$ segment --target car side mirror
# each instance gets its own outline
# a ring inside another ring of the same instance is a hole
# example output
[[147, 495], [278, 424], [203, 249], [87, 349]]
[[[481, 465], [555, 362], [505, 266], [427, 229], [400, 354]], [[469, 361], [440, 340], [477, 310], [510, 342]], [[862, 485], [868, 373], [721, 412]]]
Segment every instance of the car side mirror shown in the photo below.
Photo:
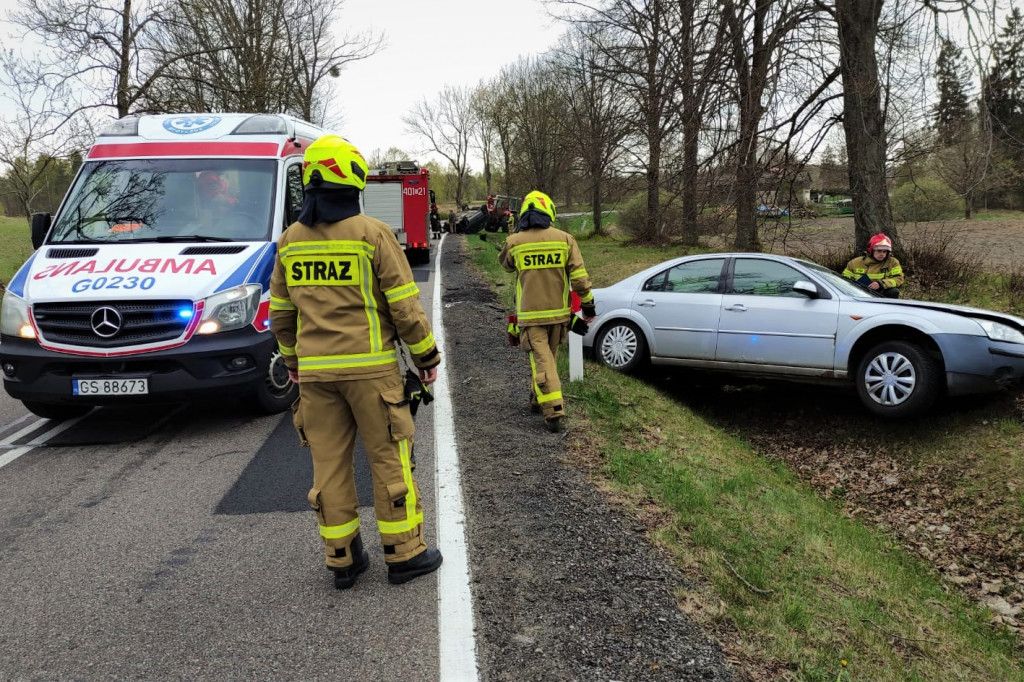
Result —
[[813, 299], [819, 297], [818, 289], [813, 283], [803, 280], [799, 280], [794, 283], [792, 287], [793, 291]]
[[51, 213], [43, 212], [45, 213], [34, 213], [31, 217], [31, 240], [34, 248], [37, 249], [42, 245], [51, 226]]

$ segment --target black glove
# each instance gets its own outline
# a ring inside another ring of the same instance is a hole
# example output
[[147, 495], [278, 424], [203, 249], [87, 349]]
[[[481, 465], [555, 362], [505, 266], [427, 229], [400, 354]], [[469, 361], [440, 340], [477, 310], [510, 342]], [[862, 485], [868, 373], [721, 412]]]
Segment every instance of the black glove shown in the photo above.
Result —
[[583, 318], [573, 315], [570, 320], [569, 327], [569, 331], [577, 334], [583, 336], [587, 334], [589, 330], [589, 326]]
[[404, 392], [405, 398], [409, 405], [412, 416], [416, 415], [420, 402], [427, 406], [434, 399], [428, 388], [420, 379], [416, 372], [410, 369], [405, 374]]
[[593, 301], [581, 304], [581, 310], [582, 314], [586, 317], [596, 317], [596, 309], [595, 305]]

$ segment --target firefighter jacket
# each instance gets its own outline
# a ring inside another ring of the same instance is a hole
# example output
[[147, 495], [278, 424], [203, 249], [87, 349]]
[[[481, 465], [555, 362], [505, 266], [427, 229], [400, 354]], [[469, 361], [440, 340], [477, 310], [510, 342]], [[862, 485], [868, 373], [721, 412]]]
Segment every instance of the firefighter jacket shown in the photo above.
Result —
[[515, 300], [518, 327], [525, 327], [565, 323], [571, 318], [570, 290], [575, 291], [583, 303], [593, 302], [589, 277], [577, 243], [571, 235], [554, 227], [522, 229], [508, 237], [498, 257], [499, 262], [506, 271], [516, 273]]
[[843, 273], [844, 277], [856, 281], [866, 286], [872, 282], [878, 281], [882, 290], [897, 287], [901, 287], [904, 282], [904, 274], [898, 259], [890, 254], [884, 261], [877, 261], [869, 256], [862, 256], [852, 259], [847, 265]]
[[271, 284], [270, 321], [281, 352], [289, 369], [297, 369], [301, 381], [331, 381], [380, 377], [397, 371], [397, 338], [406, 344], [417, 368], [430, 368], [441, 362], [408, 262], [391, 229], [385, 223], [361, 214], [335, 222], [311, 227], [296, 221], [280, 236]]

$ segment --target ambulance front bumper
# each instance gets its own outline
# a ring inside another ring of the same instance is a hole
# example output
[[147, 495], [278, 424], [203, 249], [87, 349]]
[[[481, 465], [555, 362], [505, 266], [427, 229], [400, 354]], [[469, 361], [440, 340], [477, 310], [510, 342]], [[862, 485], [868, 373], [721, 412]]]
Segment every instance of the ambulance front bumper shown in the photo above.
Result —
[[[162, 351], [114, 358], [96, 358], [44, 350], [36, 341], [7, 336], [0, 337], [0, 368], [3, 372], [4, 388], [13, 398], [38, 402], [86, 405], [103, 405], [148, 402], [173, 402], [250, 393], [258, 389], [266, 377], [272, 354], [276, 351], [276, 341], [272, 334], [248, 329], [205, 336], [195, 336], [182, 346]], [[141, 379], [147, 379], [148, 393], [140, 395], [73, 395], [73, 381], [85, 379]]]

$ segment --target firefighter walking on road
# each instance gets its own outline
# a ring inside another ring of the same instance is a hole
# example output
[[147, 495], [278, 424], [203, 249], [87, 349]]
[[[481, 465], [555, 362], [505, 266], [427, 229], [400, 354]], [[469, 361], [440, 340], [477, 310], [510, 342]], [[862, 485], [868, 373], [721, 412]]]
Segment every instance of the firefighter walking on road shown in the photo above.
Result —
[[368, 168], [360, 152], [341, 137], [330, 135], [317, 139], [305, 152], [303, 176], [306, 197], [299, 218], [281, 235], [271, 282], [270, 323], [293, 380], [299, 383], [300, 397], [293, 409], [298, 436], [311, 447], [314, 481], [309, 497], [325, 547], [326, 561], [338, 589], [350, 588], [370, 562], [361, 538], [353, 458], [357, 430], [366, 450], [373, 478], [375, 511], [390, 582], [399, 584], [436, 570], [443, 561], [439, 550], [427, 547], [422, 536], [423, 513], [411, 463], [414, 426], [398, 363], [399, 339], [407, 345], [422, 382], [433, 383], [440, 360], [407, 260], [389, 226], [360, 213], [359, 194], [365, 187]]
[[527, 195], [521, 206], [517, 232], [509, 235], [497, 259], [506, 271], [516, 273], [515, 293], [516, 323], [519, 329], [520, 346], [529, 354], [532, 379], [531, 408], [542, 413], [548, 430], [555, 432], [562, 430], [565, 413], [560, 381], [555, 360], [558, 348], [566, 338], [571, 315], [570, 290], [575, 291], [581, 299], [584, 322], [591, 322], [596, 313], [588, 275], [577, 243], [571, 235], [555, 227], [556, 210], [554, 202], [545, 193], [534, 191]]

